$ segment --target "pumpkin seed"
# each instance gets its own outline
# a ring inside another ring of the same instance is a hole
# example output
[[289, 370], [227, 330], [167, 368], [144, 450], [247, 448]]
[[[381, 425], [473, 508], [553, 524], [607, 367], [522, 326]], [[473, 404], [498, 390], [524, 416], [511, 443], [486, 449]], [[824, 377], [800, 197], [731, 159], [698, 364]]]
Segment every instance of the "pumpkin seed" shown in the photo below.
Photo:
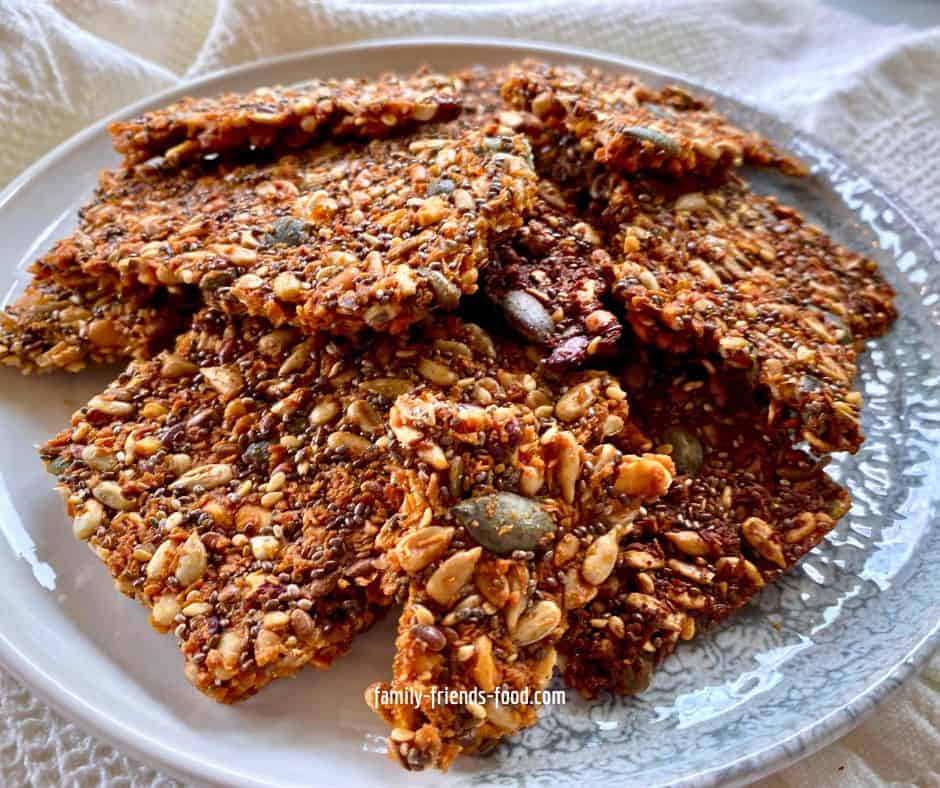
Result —
[[849, 509], [851, 505], [851, 501], [846, 497], [837, 499], [831, 502], [828, 509], [828, 515], [834, 520], [839, 520]]
[[666, 430], [662, 436], [663, 441], [672, 445], [672, 458], [678, 472], [684, 474], [695, 474], [701, 466], [704, 460], [704, 454], [702, 445], [698, 438], [688, 430], [678, 426], [673, 426]]
[[648, 690], [652, 683], [653, 671], [653, 663], [651, 659], [641, 657], [634, 663], [624, 667], [621, 677], [621, 682], [618, 690], [621, 694], [630, 695], [640, 694]]
[[659, 148], [672, 155], [678, 155], [680, 152], [680, 146], [670, 137], [655, 129], [642, 126], [633, 126], [622, 129], [622, 133], [641, 141], [649, 143]]
[[669, 107], [662, 105], [651, 103], [647, 103], [643, 105], [644, 109], [652, 114], [664, 119], [671, 119], [675, 117], [675, 113]]
[[71, 463], [70, 457], [62, 456], [58, 456], [46, 464], [46, 469], [48, 473], [58, 476], [63, 474], [67, 470]]
[[483, 144], [486, 149], [491, 151], [508, 153], [513, 151], [512, 139], [508, 137], [484, 137]]
[[555, 325], [549, 313], [539, 300], [527, 292], [520, 290], [515, 290], [507, 293], [502, 302], [502, 307], [505, 317], [512, 327], [526, 338], [534, 342], [547, 343], [553, 335], [555, 330]]
[[465, 500], [452, 507], [451, 512], [460, 524], [464, 526], [473, 539], [485, 548], [499, 554], [506, 554], [518, 550], [533, 550], [545, 534], [555, 531], [555, 523], [549, 514], [534, 500], [509, 492], [500, 492]]
[[428, 197], [440, 194], [450, 194], [454, 192], [456, 185], [452, 179], [446, 178], [441, 178], [430, 182], [429, 182], [426, 193]]
[[262, 237], [262, 243], [266, 246], [271, 246], [282, 244], [293, 247], [306, 243], [309, 239], [308, 222], [289, 216], [279, 218], [271, 225], [271, 229]]
[[440, 307], [446, 311], [452, 310], [456, 308], [459, 302], [461, 295], [460, 289], [443, 274], [439, 271], [425, 268], [423, 268], [418, 271], [425, 276], [435, 296], [436, 300]]
[[234, 281], [234, 275], [230, 272], [224, 271], [208, 272], [199, 282], [200, 288], [205, 291], [213, 292], [232, 285]]
[[819, 313], [833, 329], [839, 344], [846, 345], [853, 343], [854, 338], [851, 327], [840, 317], [834, 313], [818, 307], [814, 307], [813, 310]]
[[801, 393], [815, 393], [825, 389], [825, 383], [819, 378], [811, 374], [807, 374], [803, 374], [800, 380], [799, 389]]

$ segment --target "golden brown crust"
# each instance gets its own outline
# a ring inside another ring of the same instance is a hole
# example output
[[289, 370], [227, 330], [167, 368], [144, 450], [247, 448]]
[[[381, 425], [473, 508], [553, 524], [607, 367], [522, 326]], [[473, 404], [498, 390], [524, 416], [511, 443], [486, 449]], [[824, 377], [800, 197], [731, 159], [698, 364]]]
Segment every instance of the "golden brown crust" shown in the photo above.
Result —
[[421, 72], [407, 79], [385, 74], [376, 81], [362, 79], [312, 80], [295, 87], [263, 87], [244, 94], [231, 93], [209, 98], [186, 97], [177, 103], [130, 120], [115, 122], [110, 128], [114, 148], [125, 156], [125, 164], [132, 165], [160, 155], [173, 165], [205, 155], [262, 149], [276, 145], [295, 148], [309, 145], [325, 138], [366, 140], [387, 137], [420, 124], [451, 120], [459, 113], [461, 82], [446, 76]]

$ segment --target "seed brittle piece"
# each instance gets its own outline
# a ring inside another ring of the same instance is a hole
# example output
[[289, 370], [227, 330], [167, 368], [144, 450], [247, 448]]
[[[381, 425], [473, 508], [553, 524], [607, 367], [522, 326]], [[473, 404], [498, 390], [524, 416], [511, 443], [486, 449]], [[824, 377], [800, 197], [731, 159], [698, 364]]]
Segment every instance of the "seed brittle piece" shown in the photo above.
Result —
[[527, 141], [521, 135], [491, 136], [483, 129], [466, 132], [459, 126], [437, 127], [439, 136], [415, 136], [344, 147], [327, 145], [263, 162], [202, 164], [169, 174], [152, 167], [103, 174], [97, 198], [82, 211], [82, 224], [74, 237], [82, 270], [95, 274], [116, 268], [125, 287], [199, 287], [205, 299], [234, 313], [262, 314], [276, 324], [294, 324], [309, 332], [351, 333], [366, 328], [398, 333], [436, 309], [453, 310], [462, 294], [476, 291], [478, 268], [488, 262], [491, 246], [521, 225], [534, 197], [535, 185]]
[[[498, 349], [483, 330], [452, 317], [408, 336], [377, 336], [359, 344], [272, 327], [260, 318], [243, 318], [230, 322], [222, 312], [206, 307], [172, 350], [148, 362], [135, 362], [111, 386], [74, 414], [71, 426], [40, 451], [65, 496], [75, 535], [88, 543], [112, 573], [117, 588], [148, 606], [154, 626], [177, 633], [190, 681], [206, 693], [226, 703], [247, 696], [275, 678], [292, 674], [307, 664], [326, 668], [392, 602], [405, 578], [386, 553], [389, 545], [376, 538], [384, 527], [385, 538], [421, 517], [440, 480], [423, 472], [426, 461], [439, 470], [440, 457], [422, 441], [417, 449], [393, 412], [413, 393], [449, 401], [473, 381], [486, 391], [499, 375], [516, 396], [533, 403], [541, 397], [528, 380], [514, 384], [500, 372], [505, 353], [524, 354], [514, 345]], [[591, 394], [582, 387], [563, 396], [557, 406], [569, 421], [585, 409]], [[668, 484], [669, 459], [643, 461], [656, 485]], [[570, 460], [561, 472], [567, 501], [580, 489]], [[624, 421], [613, 416], [596, 429], [619, 433]], [[638, 481], [635, 474], [624, 481], [631, 496]], [[560, 441], [574, 441], [570, 431]]]
[[156, 629], [176, 632], [190, 682], [218, 701], [231, 702], [252, 694], [274, 678], [290, 675], [307, 664], [327, 668], [393, 601], [382, 589], [381, 554], [374, 546], [375, 534], [402, 503], [403, 493], [386, 458], [370, 400], [378, 397], [359, 385], [369, 366], [353, 367], [354, 347], [332, 344], [325, 335], [305, 338], [294, 329], [272, 329], [263, 319], [247, 318], [231, 323], [220, 312], [205, 308], [174, 348], [149, 362], [134, 362], [113, 384], [74, 414], [71, 425], [40, 451], [65, 497], [76, 537], [85, 540], [111, 572], [117, 589], [145, 604]]
[[[427, 124], [423, 135], [377, 145], [324, 146], [285, 156], [198, 163], [179, 168], [147, 164], [102, 172], [94, 199], [80, 210], [78, 229], [32, 266], [35, 283], [3, 322], [0, 350], [5, 363], [27, 369], [78, 369], [128, 358], [146, 358], [168, 342], [193, 310], [194, 295], [177, 292], [199, 288], [206, 300], [238, 313], [248, 305], [279, 322], [300, 321], [344, 334], [365, 325], [397, 330], [435, 308], [453, 310], [462, 294], [476, 289], [476, 267], [486, 261], [488, 240], [521, 223], [534, 180], [517, 172], [518, 160], [499, 149], [498, 137], [513, 135], [511, 128], [480, 139], [479, 154], [451, 147], [462, 134], [494, 125], [500, 102], [496, 76], [482, 69], [455, 76], [455, 83], [469, 85], [466, 116], [449, 124]], [[509, 152], [529, 158], [524, 144]], [[298, 307], [309, 299], [310, 316]]]
[[[668, 490], [674, 469], [668, 458], [654, 453], [632, 454], [619, 450], [620, 436], [627, 433], [628, 407], [619, 384], [606, 373], [584, 372], [562, 381], [534, 362], [532, 354], [508, 342], [498, 341], [493, 371], [481, 370], [463, 356], [452, 360], [454, 379], [445, 396], [425, 391], [400, 395], [390, 415], [392, 429], [404, 450], [419, 460], [411, 492], [413, 516], [391, 522], [379, 540], [388, 545], [391, 572], [404, 572], [409, 580], [408, 596], [400, 622], [393, 681], [370, 686], [366, 700], [392, 727], [388, 751], [408, 769], [447, 768], [457, 755], [487, 750], [502, 738], [536, 722], [540, 696], [554, 672], [555, 644], [565, 627], [566, 612], [588, 603], [613, 567], [615, 536], [650, 501]], [[562, 569], [559, 554], [570, 559]]]
[[863, 439], [860, 430], [861, 395], [851, 389], [857, 372], [857, 354], [865, 339], [882, 334], [896, 317], [892, 290], [879, 273], [876, 262], [840, 246], [796, 211], [769, 197], [757, 195], [736, 179], [695, 192], [682, 185], [647, 179], [610, 179], [598, 203], [602, 212], [601, 225], [611, 227], [614, 264], [610, 271], [613, 295], [624, 304], [630, 325], [642, 340], [674, 352], [694, 351], [719, 357], [727, 367], [748, 370], [753, 384], [768, 391], [774, 405], [770, 419], [779, 421], [794, 412], [802, 425], [803, 436], [817, 451], [856, 450]]
[[655, 91], [629, 75], [607, 75], [595, 70], [559, 67], [528, 61], [513, 69], [502, 88], [503, 97], [511, 107], [530, 113], [537, 119], [537, 125], [530, 128], [536, 150], [557, 145], [564, 137], [573, 136], [580, 149], [590, 152], [598, 162], [622, 173], [657, 170], [673, 175], [692, 173], [703, 174], [732, 169], [744, 162], [778, 167], [791, 174], [805, 174], [805, 167], [795, 159], [776, 150], [771, 143], [756, 133], [743, 131], [684, 89], [673, 86]]
[[632, 364], [624, 375], [634, 424], [639, 426], [637, 449], [670, 452], [678, 474], [669, 493], [649, 505], [620, 538], [616, 567], [590, 603], [569, 615], [570, 627], [559, 644], [567, 684], [591, 698], [604, 689], [630, 695], [647, 689], [656, 666], [675, 649], [678, 643], [729, 617], [818, 544], [850, 506], [848, 494], [825, 474], [821, 463], [791, 446], [792, 437], [763, 430], [762, 408], [754, 403], [739, 375], [712, 374], [693, 366], [681, 371]]
[[386, 74], [374, 82], [362, 79], [314, 80], [292, 87], [265, 87], [243, 94], [230, 93], [208, 98], [187, 97], [174, 104], [127, 121], [115, 122], [110, 128], [115, 149], [124, 155], [126, 164], [135, 164], [160, 155], [172, 163], [190, 160], [203, 155], [262, 149], [277, 145], [297, 148], [327, 137], [369, 139], [388, 137], [416, 125], [453, 119], [459, 112], [461, 83], [457, 80], [438, 74], [419, 73], [406, 79]]

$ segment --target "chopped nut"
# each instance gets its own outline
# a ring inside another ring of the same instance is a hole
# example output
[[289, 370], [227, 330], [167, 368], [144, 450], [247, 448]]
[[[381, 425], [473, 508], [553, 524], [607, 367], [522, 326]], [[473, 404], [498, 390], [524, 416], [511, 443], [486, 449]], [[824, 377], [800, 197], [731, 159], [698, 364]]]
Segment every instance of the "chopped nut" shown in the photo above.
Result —
[[599, 586], [609, 577], [613, 570], [618, 558], [618, 550], [619, 532], [617, 528], [613, 528], [605, 534], [594, 541], [586, 552], [581, 571], [585, 579], [593, 585]]
[[200, 370], [207, 381], [221, 396], [224, 402], [236, 396], [242, 390], [244, 383], [241, 374], [236, 368], [221, 366], [204, 367]]
[[474, 642], [473, 647], [476, 657], [472, 672], [475, 682], [484, 692], [492, 692], [497, 687], [497, 669], [493, 659], [492, 650], [492, 642], [487, 635], [481, 634]]
[[250, 538], [251, 551], [254, 557], [259, 560], [273, 560], [277, 555], [280, 549], [280, 543], [278, 539], [272, 536], [267, 536], [263, 535]]
[[179, 378], [195, 374], [199, 369], [197, 365], [176, 354], [171, 353], [164, 356], [163, 362], [161, 368], [161, 374], [167, 378]]
[[595, 381], [587, 381], [571, 388], [557, 401], [555, 408], [555, 414], [562, 422], [571, 422], [583, 417], [588, 407], [596, 401]]
[[418, 364], [418, 370], [421, 375], [431, 382], [443, 386], [451, 385], [457, 382], [458, 376], [450, 369], [446, 366], [428, 359], [421, 359]]
[[742, 533], [747, 540], [761, 556], [783, 568], [788, 566], [781, 546], [774, 531], [769, 524], [757, 517], [749, 517], [741, 526]]
[[146, 571], [146, 575], [149, 580], [160, 580], [167, 576], [169, 573], [172, 562], [175, 556], [175, 544], [171, 541], [165, 541], [159, 545], [147, 565]]
[[73, 533], [76, 538], [82, 540], [86, 540], [100, 527], [104, 520], [105, 513], [104, 509], [98, 501], [93, 499], [89, 499], [85, 503], [81, 511], [75, 516], [73, 524]]
[[157, 598], [151, 612], [151, 616], [154, 626], [164, 629], [170, 629], [174, 624], [174, 620], [181, 610], [181, 606], [175, 594], [164, 594]]
[[110, 416], [118, 417], [131, 415], [135, 412], [136, 406], [132, 403], [108, 399], [101, 396], [94, 396], [88, 403], [87, 409], [100, 412]]
[[708, 546], [704, 539], [697, 533], [693, 531], [672, 531], [666, 533], [665, 537], [671, 541], [681, 552], [694, 557], [704, 556], [708, 554]]

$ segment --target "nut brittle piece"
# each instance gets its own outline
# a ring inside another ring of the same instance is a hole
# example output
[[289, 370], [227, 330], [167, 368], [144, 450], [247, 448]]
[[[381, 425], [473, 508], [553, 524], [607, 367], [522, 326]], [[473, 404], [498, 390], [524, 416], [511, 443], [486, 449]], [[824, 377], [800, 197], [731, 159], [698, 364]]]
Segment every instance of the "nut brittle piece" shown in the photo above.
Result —
[[273, 146], [300, 147], [327, 137], [367, 139], [384, 138], [419, 124], [453, 119], [460, 112], [460, 81], [439, 74], [419, 73], [407, 78], [384, 75], [374, 82], [362, 79], [314, 80], [292, 87], [263, 87], [244, 94], [230, 93], [208, 98], [187, 97], [174, 104], [127, 121], [116, 122], [110, 127], [114, 148], [124, 155], [126, 164], [135, 164], [159, 155], [174, 163], [206, 155], [260, 149]]
[[603, 215], [600, 224], [612, 227], [613, 265], [610, 272], [614, 297], [624, 304], [630, 325], [642, 340], [674, 352], [695, 351], [720, 357], [728, 367], [749, 370], [753, 384], [767, 390], [772, 400], [771, 421], [783, 420], [793, 411], [801, 423], [803, 436], [817, 451], [856, 450], [863, 439], [860, 430], [861, 394], [852, 390], [860, 341], [883, 333], [896, 317], [892, 289], [882, 277], [875, 262], [840, 246], [791, 208], [753, 192], [737, 180], [688, 192], [688, 186], [648, 179], [611, 179], [598, 202]]
[[489, 136], [484, 129], [463, 133], [460, 127], [438, 126], [439, 136], [417, 136], [342, 147], [327, 145], [264, 162], [201, 164], [168, 174], [152, 167], [104, 174], [95, 201], [84, 209], [78, 234], [82, 268], [92, 273], [115, 267], [126, 283], [146, 287], [199, 286], [206, 300], [236, 314], [243, 311], [268, 317], [274, 324], [294, 324], [309, 332], [351, 333], [366, 328], [398, 333], [436, 309], [454, 309], [462, 294], [475, 292], [478, 268], [489, 260], [490, 247], [521, 224], [534, 196], [535, 186], [527, 141], [521, 136]]
[[579, 367], [614, 353], [618, 345], [622, 330], [619, 320], [601, 301], [610, 289], [604, 272], [611, 262], [604, 240], [595, 228], [578, 217], [573, 207], [566, 204], [558, 190], [547, 180], [539, 183], [540, 194], [529, 220], [510, 240], [499, 248], [493, 260], [482, 272], [482, 290], [487, 299], [500, 307], [508, 323], [525, 338], [546, 347], [546, 363], [554, 368]]
[[251, 694], [275, 678], [291, 675], [307, 664], [327, 668], [393, 601], [382, 589], [381, 554], [374, 546], [375, 535], [404, 499], [379, 440], [384, 429], [372, 410], [350, 347], [331, 344], [325, 336], [303, 337], [294, 329], [274, 329], [257, 317], [229, 323], [221, 312], [204, 309], [174, 349], [148, 362], [134, 362], [111, 386], [74, 414], [71, 425], [40, 451], [65, 496], [75, 535], [87, 543], [111, 572], [118, 590], [143, 602], [156, 629], [175, 632], [184, 656], [186, 676], [201, 690], [220, 702], [233, 702]]
[[531, 115], [528, 124], [536, 151], [572, 137], [581, 150], [591, 153], [597, 161], [624, 174], [655, 169], [671, 175], [704, 174], [732, 169], [744, 162], [778, 167], [791, 174], [805, 174], [805, 167], [795, 159], [776, 150], [772, 144], [755, 132], [744, 131], [682, 88], [671, 86], [656, 91], [629, 75], [612, 75], [527, 61], [512, 69], [501, 90], [508, 105]]
[[[627, 433], [628, 406], [618, 382], [603, 372], [586, 372], [560, 379], [532, 361], [537, 355], [501, 339], [487, 371], [460, 354], [451, 360], [452, 385], [445, 393], [420, 391], [400, 395], [390, 415], [391, 428], [403, 450], [418, 460], [409, 494], [411, 515], [391, 522], [379, 539], [388, 546], [390, 568], [409, 577], [409, 592], [400, 621], [392, 682], [378, 682], [367, 690], [367, 703], [392, 726], [388, 751], [407, 769], [447, 768], [456, 756], [488, 750], [504, 737], [534, 723], [555, 662], [554, 645], [566, 626], [566, 613], [589, 602], [614, 566], [616, 536], [642, 509], [642, 505], [667, 491], [674, 471], [670, 458], [655, 453], [631, 454], [617, 447]], [[574, 561], [561, 570], [559, 554]]]
[[791, 447], [792, 436], [765, 432], [764, 419], [739, 374], [715, 373], [694, 365], [679, 371], [637, 362], [624, 373], [633, 424], [639, 426], [637, 449], [671, 453], [678, 474], [669, 492], [649, 505], [621, 536], [616, 567], [590, 603], [568, 615], [570, 626], [559, 644], [566, 683], [590, 698], [605, 690], [631, 695], [646, 690], [657, 665], [681, 642], [726, 619], [817, 545], [850, 506], [848, 494], [825, 474], [822, 463]]
[[[150, 358], [172, 342], [176, 334], [184, 329], [195, 307], [191, 293], [136, 287], [122, 294], [118, 273], [110, 272], [102, 276], [85, 274], [72, 260], [54, 268], [34, 264], [31, 270], [33, 277], [21, 295], [0, 314], [0, 363], [18, 368], [24, 373], [57, 371], [77, 372], [89, 366], [106, 365], [132, 358], [143, 359]], [[57, 251], [60, 256], [69, 253], [63, 244]]]

